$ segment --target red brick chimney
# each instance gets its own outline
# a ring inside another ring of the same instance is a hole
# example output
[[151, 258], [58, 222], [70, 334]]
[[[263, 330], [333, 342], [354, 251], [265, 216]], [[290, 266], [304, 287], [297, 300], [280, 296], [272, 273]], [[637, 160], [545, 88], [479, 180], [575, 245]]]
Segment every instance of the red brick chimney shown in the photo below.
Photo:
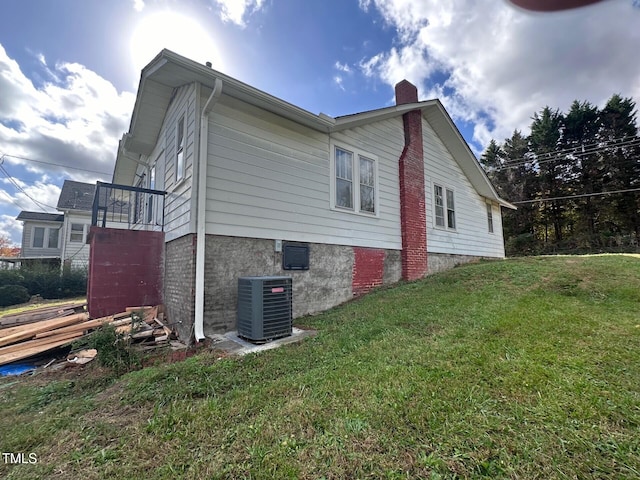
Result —
[[[405, 146], [399, 160], [399, 176], [402, 242], [402, 277], [406, 280], [413, 280], [421, 278], [427, 273], [427, 250], [425, 196], [424, 177], [424, 163], [422, 129], [422, 115], [420, 110], [413, 110], [403, 115]], [[418, 102], [417, 88], [407, 80], [403, 80], [395, 86], [396, 104], [398, 105]]]

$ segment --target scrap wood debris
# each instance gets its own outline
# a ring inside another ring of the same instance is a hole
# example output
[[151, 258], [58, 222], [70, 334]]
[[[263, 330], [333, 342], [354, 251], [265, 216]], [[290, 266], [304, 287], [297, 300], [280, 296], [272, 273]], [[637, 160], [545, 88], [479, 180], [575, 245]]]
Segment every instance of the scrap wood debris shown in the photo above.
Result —
[[101, 326], [107, 324], [114, 326], [117, 332], [137, 342], [151, 343], [155, 345], [169, 345], [169, 340], [173, 338], [173, 332], [164, 322], [163, 306], [128, 307], [124, 312], [90, 320], [89, 314], [84, 311], [75, 314], [76, 305], [69, 314], [64, 308], [61, 315], [54, 318], [42, 319], [33, 322], [30, 317], [27, 322], [13, 321], [11, 326], [0, 329], [0, 366], [41, 354], [55, 348], [67, 345], [87, 335]]

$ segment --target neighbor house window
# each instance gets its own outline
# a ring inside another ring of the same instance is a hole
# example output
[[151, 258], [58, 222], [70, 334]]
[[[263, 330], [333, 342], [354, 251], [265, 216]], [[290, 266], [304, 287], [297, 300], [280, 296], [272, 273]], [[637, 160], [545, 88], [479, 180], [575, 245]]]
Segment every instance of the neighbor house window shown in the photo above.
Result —
[[445, 226], [450, 229], [456, 229], [454, 191], [439, 185], [434, 185], [435, 226], [444, 228]]
[[176, 146], [176, 182], [180, 180], [184, 177], [185, 164], [184, 151], [184, 142], [185, 144], [184, 131], [185, 120], [184, 115], [180, 117], [177, 125]]
[[42, 248], [44, 247], [44, 243], [45, 229], [44, 227], [34, 227], [33, 232], [33, 247], [36, 248]]
[[350, 210], [356, 213], [377, 214], [377, 169], [376, 160], [374, 156], [356, 149], [334, 146], [334, 166], [333, 200], [332, 205], [338, 209]]
[[70, 242], [75, 243], [82, 243], [84, 240], [84, 224], [72, 223], [71, 226], [70, 238]]
[[493, 215], [492, 210], [492, 206], [490, 203], [486, 203], [487, 214], [488, 228], [489, 233], [494, 233]]
[[59, 235], [60, 229], [58, 229], [50, 228], [48, 232], [48, 248], [54, 249], [58, 249]]

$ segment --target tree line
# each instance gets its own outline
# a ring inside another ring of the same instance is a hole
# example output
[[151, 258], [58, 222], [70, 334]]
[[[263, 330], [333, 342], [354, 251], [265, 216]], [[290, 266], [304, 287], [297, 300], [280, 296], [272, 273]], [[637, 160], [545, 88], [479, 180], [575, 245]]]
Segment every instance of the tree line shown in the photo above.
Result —
[[547, 107], [533, 115], [529, 136], [524, 135], [517, 130], [501, 144], [492, 140], [482, 156], [480, 162], [501, 197], [518, 206], [517, 210], [503, 209], [503, 225], [507, 255], [522, 255], [556, 253], [580, 253], [614, 251], [639, 251], [640, 233], [640, 138], [636, 124], [635, 101], [616, 94], [611, 97], [602, 109], [586, 101], [574, 101], [567, 113]]

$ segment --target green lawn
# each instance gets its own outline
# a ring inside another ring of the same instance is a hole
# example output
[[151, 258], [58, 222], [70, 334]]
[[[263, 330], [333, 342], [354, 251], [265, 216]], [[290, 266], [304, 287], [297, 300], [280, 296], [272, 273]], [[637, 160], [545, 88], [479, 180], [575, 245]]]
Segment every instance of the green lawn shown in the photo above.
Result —
[[419, 281], [376, 292], [318, 316], [299, 319], [297, 323], [318, 329], [320, 334], [302, 343], [238, 359], [219, 359], [208, 352], [178, 363], [147, 368], [113, 379], [91, 364], [83, 375], [49, 380], [34, 378], [8, 386], [9, 379], [0, 380], [0, 452], [37, 453], [38, 463], [14, 466], [0, 462], [0, 477], [15, 479], [56, 478], [80, 479], [329, 478], [507, 478], [574, 479], [640, 478], [640, 256], [609, 256], [530, 258], [468, 265]]

